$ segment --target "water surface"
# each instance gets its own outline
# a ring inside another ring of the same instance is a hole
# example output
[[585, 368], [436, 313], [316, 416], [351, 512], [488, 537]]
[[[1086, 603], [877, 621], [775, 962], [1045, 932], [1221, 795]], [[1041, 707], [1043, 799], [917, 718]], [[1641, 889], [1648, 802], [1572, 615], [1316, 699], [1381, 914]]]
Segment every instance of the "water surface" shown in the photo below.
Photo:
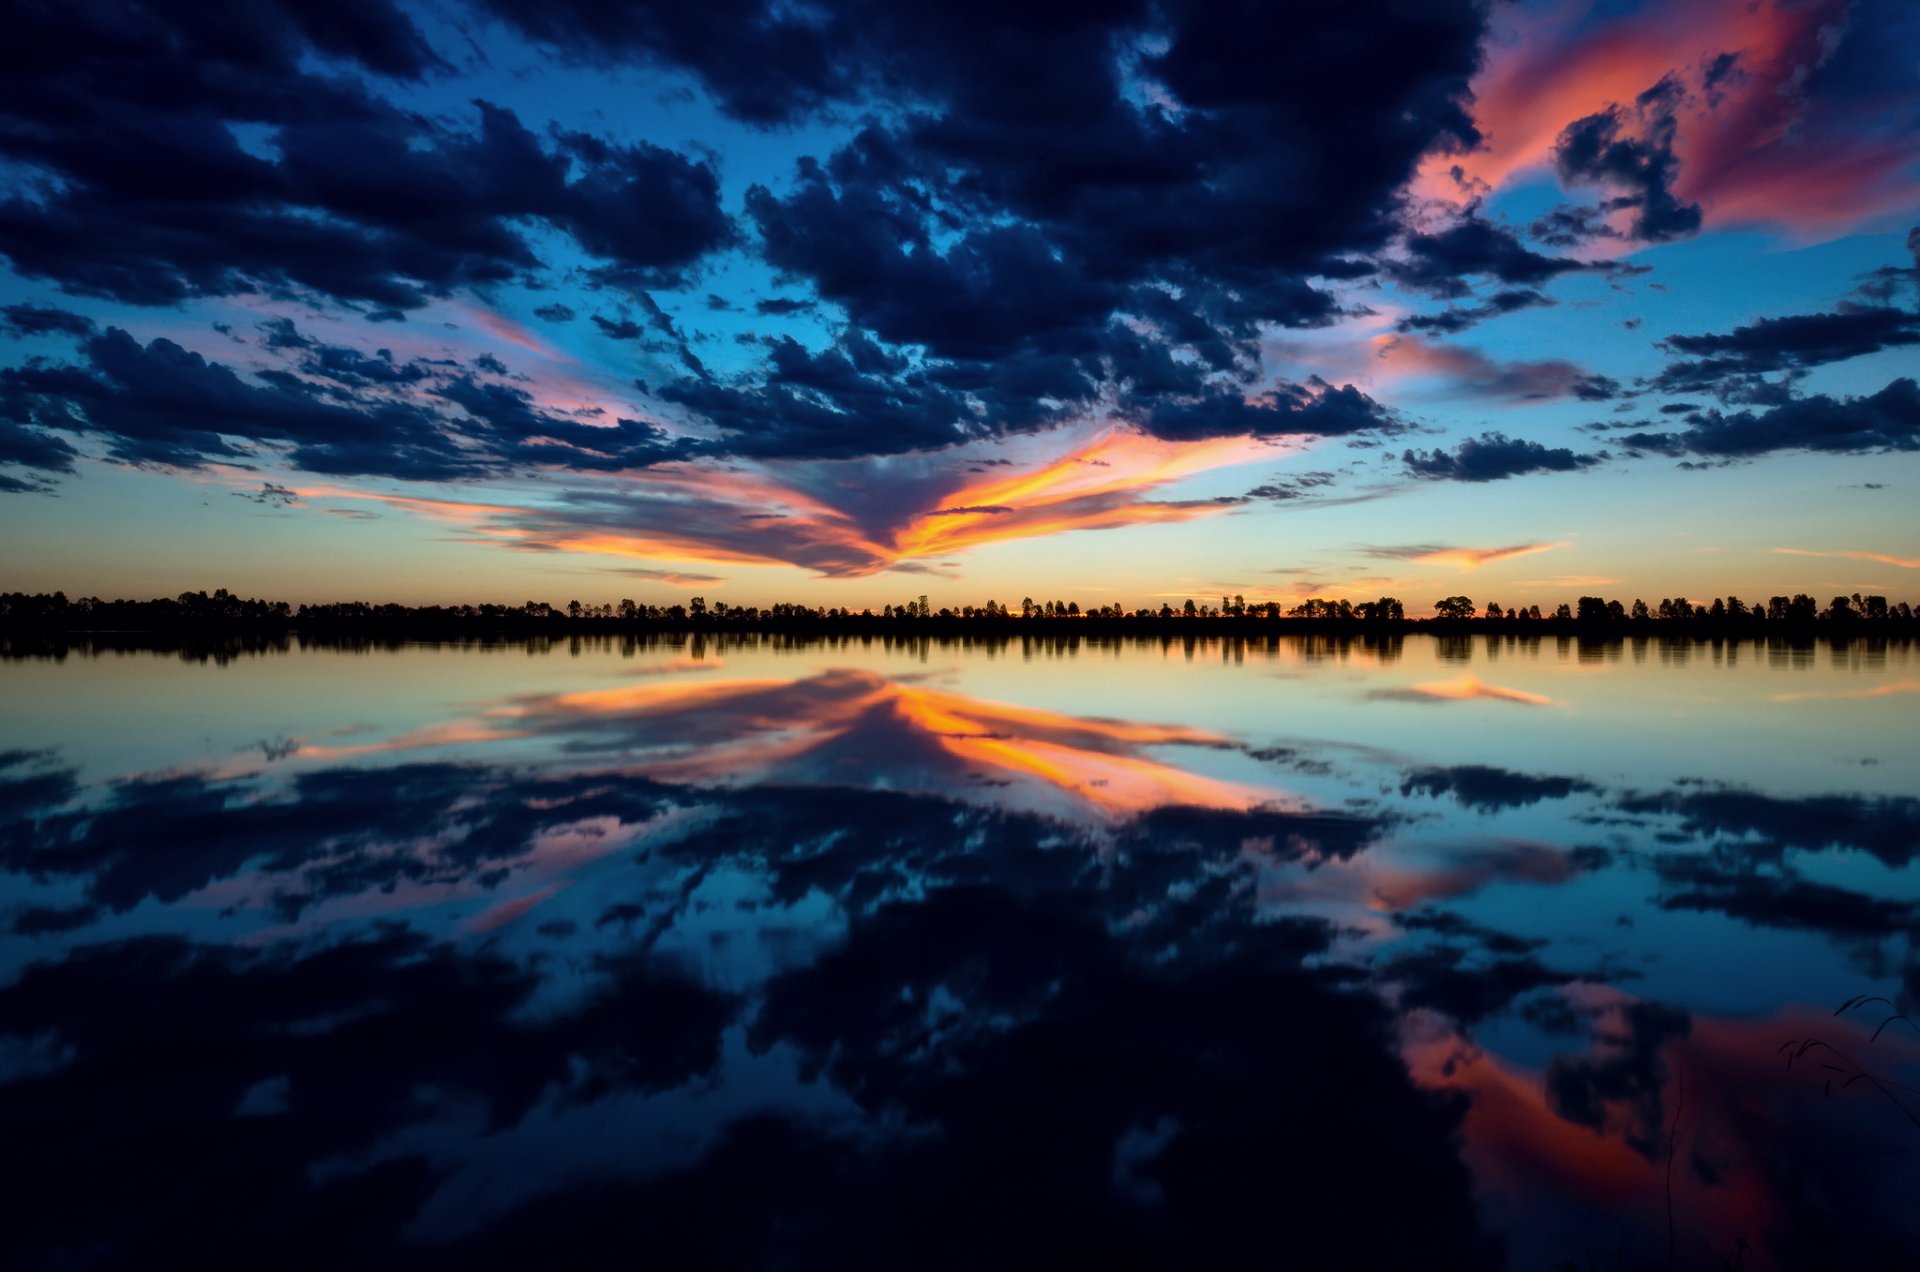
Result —
[[638, 1262], [662, 1266], [1191, 1265], [1262, 1258], [1353, 1266], [1905, 1266], [1920, 1249], [1920, 1032], [1882, 1020], [1920, 997], [1920, 657], [1911, 645], [1416, 639], [1053, 643], [707, 642], [284, 651], [219, 660], [133, 652], [0, 662], [0, 1118], [13, 1255], [24, 1266], [142, 1266], [191, 1253], [209, 1265]]

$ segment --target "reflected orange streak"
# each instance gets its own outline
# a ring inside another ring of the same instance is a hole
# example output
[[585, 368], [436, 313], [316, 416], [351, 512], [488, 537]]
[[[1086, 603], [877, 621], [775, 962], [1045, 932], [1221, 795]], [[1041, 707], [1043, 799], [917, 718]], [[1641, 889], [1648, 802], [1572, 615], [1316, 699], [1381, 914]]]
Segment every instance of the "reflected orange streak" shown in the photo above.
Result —
[[1418, 684], [1411, 687], [1414, 692], [1438, 699], [1461, 701], [1480, 699], [1508, 701], [1530, 705], [1550, 706], [1558, 705], [1554, 700], [1544, 695], [1488, 684], [1471, 675], [1464, 675], [1453, 680]]
[[831, 671], [800, 681], [766, 677], [725, 681], [656, 681], [522, 700], [486, 713], [483, 718], [429, 726], [380, 742], [338, 747], [302, 746], [296, 753], [301, 759], [332, 759], [421, 748], [533, 737], [574, 717], [662, 718], [716, 714], [728, 725], [714, 736], [663, 737], [664, 754], [648, 760], [642, 770], [653, 779], [746, 780], [831, 744], [874, 709], [889, 708], [897, 719], [931, 738], [947, 753], [985, 770], [1037, 779], [1107, 814], [1131, 814], [1174, 803], [1236, 810], [1289, 801], [1272, 789], [1207, 777], [1135, 753], [1143, 745], [1223, 746], [1222, 735], [1183, 726], [1076, 717], [891, 681], [867, 672]]
[[341, 746], [301, 745], [292, 754], [303, 759], [334, 759], [443, 746], [497, 741], [526, 736], [521, 732], [501, 730], [477, 721], [454, 721], [413, 730], [382, 742]]
[[864, 712], [888, 703], [902, 720], [930, 735], [949, 753], [988, 769], [1036, 778], [1109, 813], [1132, 813], [1174, 802], [1222, 808], [1248, 808], [1277, 799], [1271, 790], [1209, 778], [1126, 752], [1137, 746], [1165, 744], [1218, 745], [1221, 736], [1180, 726], [1082, 718], [902, 684], [861, 673], [830, 673], [807, 684], [825, 690], [796, 707], [756, 715], [747, 697], [797, 686], [799, 682], [764, 679], [702, 684], [656, 683], [565, 695], [555, 703], [570, 710], [627, 715], [701, 710], [725, 703], [738, 707], [748, 728], [799, 735], [705, 746], [699, 755], [666, 766], [685, 775], [721, 776], [795, 757], [830, 742]]
[[1862, 700], [1920, 692], [1920, 680], [1904, 680], [1870, 688], [1839, 691], [1811, 691], [1771, 695], [1769, 701], [1782, 703], [1815, 700]]
[[561, 695], [551, 701], [563, 708], [591, 713], [643, 714], [658, 709], [700, 709], [752, 694], [789, 686], [794, 682], [775, 678], [744, 678], [720, 682], [702, 681], [697, 683], [657, 682], [623, 686], [613, 689], [583, 691]]
[[900, 715], [931, 734], [951, 753], [984, 766], [1039, 778], [1110, 813], [1135, 813], [1171, 803], [1242, 809], [1274, 800], [1274, 792], [1206, 777], [1141, 757], [1104, 753], [1034, 737], [1011, 738], [990, 725], [1024, 721], [1042, 731], [1070, 732], [1122, 743], [1215, 743], [1219, 737], [1177, 727], [1079, 719], [1002, 704], [980, 703], [950, 694], [891, 685]]

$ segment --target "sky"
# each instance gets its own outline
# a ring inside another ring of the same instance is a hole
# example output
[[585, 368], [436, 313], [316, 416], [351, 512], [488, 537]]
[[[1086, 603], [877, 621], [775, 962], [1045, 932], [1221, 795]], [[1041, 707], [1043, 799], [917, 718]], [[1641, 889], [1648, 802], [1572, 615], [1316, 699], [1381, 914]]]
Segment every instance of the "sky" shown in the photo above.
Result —
[[1605, 597], [1874, 593], [1920, 601], [1920, 8], [1906, 0], [1242, 3], [903, 4], [533, 0], [31, 1], [13, 8], [0, 77], [0, 589], [143, 597], [219, 587], [294, 601], [786, 601], [876, 608], [926, 595], [935, 607], [1034, 597], [1131, 608], [1238, 594], [1253, 602], [1398, 596], [1417, 614], [1445, 595], [1518, 606]]

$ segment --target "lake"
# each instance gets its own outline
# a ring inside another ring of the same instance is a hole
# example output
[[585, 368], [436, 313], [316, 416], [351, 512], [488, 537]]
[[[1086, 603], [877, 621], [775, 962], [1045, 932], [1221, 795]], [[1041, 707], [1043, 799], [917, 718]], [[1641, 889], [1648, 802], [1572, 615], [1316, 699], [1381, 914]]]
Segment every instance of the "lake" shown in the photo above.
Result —
[[1920, 1029], [1890, 1018], [1920, 1003], [1920, 651], [1911, 644], [1414, 637], [1386, 640], [1040, 642], [712, 641], [289, 649], [215, 659], [133, 650], [0, 661], [0, 1163], [8, 1206], [0, 1262], [14, 1267], [281, 1266], [1090, 1266], [1691, 1267], [1910, 1266], [1920, 1255]]

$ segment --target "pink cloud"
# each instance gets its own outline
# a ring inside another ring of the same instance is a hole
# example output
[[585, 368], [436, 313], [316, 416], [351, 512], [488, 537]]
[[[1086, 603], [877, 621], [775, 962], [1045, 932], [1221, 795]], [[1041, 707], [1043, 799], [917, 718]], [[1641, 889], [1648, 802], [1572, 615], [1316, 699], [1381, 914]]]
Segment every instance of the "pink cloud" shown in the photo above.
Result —
[[[1784, 227], [1804, 235], [1839, 234], [1920, 202], [1920, 144], [1902, 124], [1904, 92], [1854, 94], [1843, 100], [1817, 100], [1807, 89], [1808, 78], [1829, 59], [1850, 17], [1846, 0], [1694, 0], [1686, 5], [1650, 5], [1594, 25], [1587, 21], [1592, 5], [1570, 3], [1508, 9], [1472, 85], [1474, 117], [1487, 142], [1471, 155], [1431, 155], [1414, 184], [1418, 194], [1455, 203], [1550, 165], [1554, 144], [1568, 124], [1617, 106], [1625, 106], [1671, 75], [1685, 90], [1675, 108], [1677, 173], [1674, 194], [1703, 207], [1709, 225], [1762, 224]], [[1724, 55], [1733, 55], [1729, 68], [1709, 81], [1708, 70]]]

